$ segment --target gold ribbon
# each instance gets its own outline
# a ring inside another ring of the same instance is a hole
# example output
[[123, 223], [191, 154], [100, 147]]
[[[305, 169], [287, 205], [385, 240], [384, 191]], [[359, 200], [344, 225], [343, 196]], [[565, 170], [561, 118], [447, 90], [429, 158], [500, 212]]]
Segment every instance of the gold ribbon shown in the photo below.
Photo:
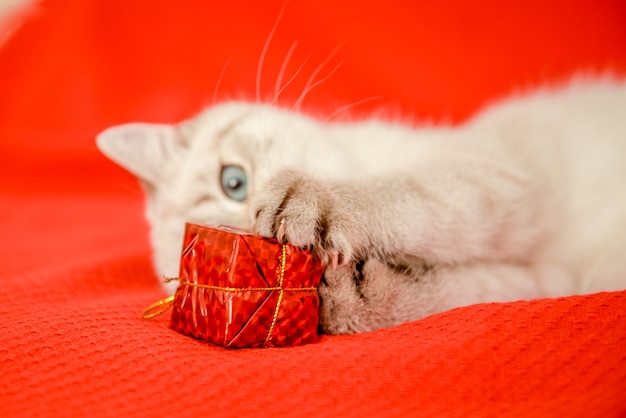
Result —
[[[286, 263], [286, 245], [281, 245], [281, 257], [280, 264], [277, 270], [278, 282], [278, 286], [270, 287], [261, 287], [239, 288], [210, 285], [203, 284], [186, 281], [181, 281], [180, 284], [200, 288], [214, 290], [219, 290], [229, 292], [239, 293], [247, 291], [279, 291], [278, 299], [271, 324], [263, 344], [265, 346], [269, 341], [277, 320], [279, 310], [283, 297], [285, 291], [310, 291], [317, 290], [317, 287], [284, 288], [283, 285]], [[148, 306], [142, 313], [142, 319], [150, 319], [162, 314], [172, 307], [174, 302], [175, 296], [170, 296]], [[166, 281], [178, 280], [177, 279], [166, 279]]]
[[162, 314], [170, 308], [173, 304], [175, 296], [173, 295], [166, 298], [156, 302], [150, 305], [143, 311], [141, 315], [143, 319], [149, 319], [153, 318]]
[[263, 345], [264, 346], [267, 344], [271, 337], [272, 332], [276, 323], [280, 305], [282, 301], [284, 292], [282, 288], [284, 277], [285, 268], [286, 262], [286, 248], [283, 244], [281, 247], [281, 265], [279, 266], [278, 283], [280, 289], [279, 291], [279, 295], [275, 310], [272, 321]]

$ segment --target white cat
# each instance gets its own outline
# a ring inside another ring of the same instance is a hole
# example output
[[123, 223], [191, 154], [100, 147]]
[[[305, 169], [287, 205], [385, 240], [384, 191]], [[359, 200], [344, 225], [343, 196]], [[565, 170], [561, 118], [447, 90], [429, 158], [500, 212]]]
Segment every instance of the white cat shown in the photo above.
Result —
[[[168, 277], [177, 277], [184, 222], [233, 225], [287, 241], [298, 246], [311, 247], [328, 263], [320, 290], [322, 328], [329, 333], [361, 332], [394, 325], [467, 304], [567, 295], [626, 288], [626, 82], [604, 80], [570, 83], [562, 88], [549, 88], [494, 105], [459, 127], [418, 127], [376, 120], [348, 123], [325, 123], [303, 115], [267, 105], [237, 102], [218, 105], [179, 125], [128, 124], [106, 130], [96, 140], [102, 152], [141, 178], [147, 194], [147, 210], [158, 273]], [[175, 283], [165, 286], [173, 294]]]

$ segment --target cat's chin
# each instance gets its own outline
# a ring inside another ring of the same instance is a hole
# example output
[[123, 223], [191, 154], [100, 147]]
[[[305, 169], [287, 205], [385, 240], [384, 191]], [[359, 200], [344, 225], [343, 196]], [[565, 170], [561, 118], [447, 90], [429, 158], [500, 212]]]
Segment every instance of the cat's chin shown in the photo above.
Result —
[[170, 262], [165, 262], [161, 260], [154, 258], [155, 270], [157, 277], [160, 282], [162, 287], [165, 291], [168, 296], [173, 296], [178, 286], [178, 280], [179, 272], [178, 263], [178, 258], [174, 259], [168, 260]]

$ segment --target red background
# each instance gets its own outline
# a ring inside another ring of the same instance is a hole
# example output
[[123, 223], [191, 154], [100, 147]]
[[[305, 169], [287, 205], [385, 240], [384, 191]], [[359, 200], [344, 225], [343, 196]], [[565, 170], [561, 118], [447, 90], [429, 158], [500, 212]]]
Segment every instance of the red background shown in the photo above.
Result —
[[[219, 101], [256, 98], [256, 73], [262, 50], [282, 8], [283, 1], [107, 1], [53, 0], [39, 3], [19, 14], [26, 19], [0, 49], [0, 237], [0, 326], [0, 416], [200, 414], [221, 415], [420, 415], [431, 416], [504, 415], [626, 416], [626, 292], [464, 308], [386, 330], [352, 336], [324, 337], [319, 344], [289, 349], [226, 351], [169, 331], [166, 316], [147, 323], [138, 317], [143, 307], [164, 296], [151, 267], [141, 194], [133, 178], [101, 156], [94, 147], [94, 135], [110, 125], [132, 121], [175, 122]], [[350, 110], [358, 118], [377, 108], [409, 119], [460, 122], [488, 102], [517, 90], [566, 79], [573, 74], [607, 72], [626, 74], [626, 3], [620, 0], [479, 2], [331, 1], [304, 2], [288, 1], [268, 47], [260, 79], [262, 100], [271, 100], [280, 68], [294, 41], [298, 42], [285, 74], [286, 81], [306, 59], [304, 67], [277, 102], [282, 106], [293, 106], [313, 71], [328, 58], [317, 79], [339, 69], [307, 95], [302, 110], [324, 117], [342, 106], [374, 97]]]

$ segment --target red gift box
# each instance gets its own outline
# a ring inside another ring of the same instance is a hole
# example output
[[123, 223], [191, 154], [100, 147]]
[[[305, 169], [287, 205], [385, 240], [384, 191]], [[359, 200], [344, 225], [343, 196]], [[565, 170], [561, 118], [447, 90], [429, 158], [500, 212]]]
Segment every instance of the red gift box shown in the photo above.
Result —
[[179, 285], [174, 296], [170, 328], [193, 337], [228, 347], [294, 346], [316, 341], [319, 316], [319, 299], [317, 290], [323, 271], [323, 264], [308, 251], [286, 244], [280, 244], [277, 240], [253, 235], [225, 227], [213, 227], [187, 224], [185, 233], [179, 278]]

